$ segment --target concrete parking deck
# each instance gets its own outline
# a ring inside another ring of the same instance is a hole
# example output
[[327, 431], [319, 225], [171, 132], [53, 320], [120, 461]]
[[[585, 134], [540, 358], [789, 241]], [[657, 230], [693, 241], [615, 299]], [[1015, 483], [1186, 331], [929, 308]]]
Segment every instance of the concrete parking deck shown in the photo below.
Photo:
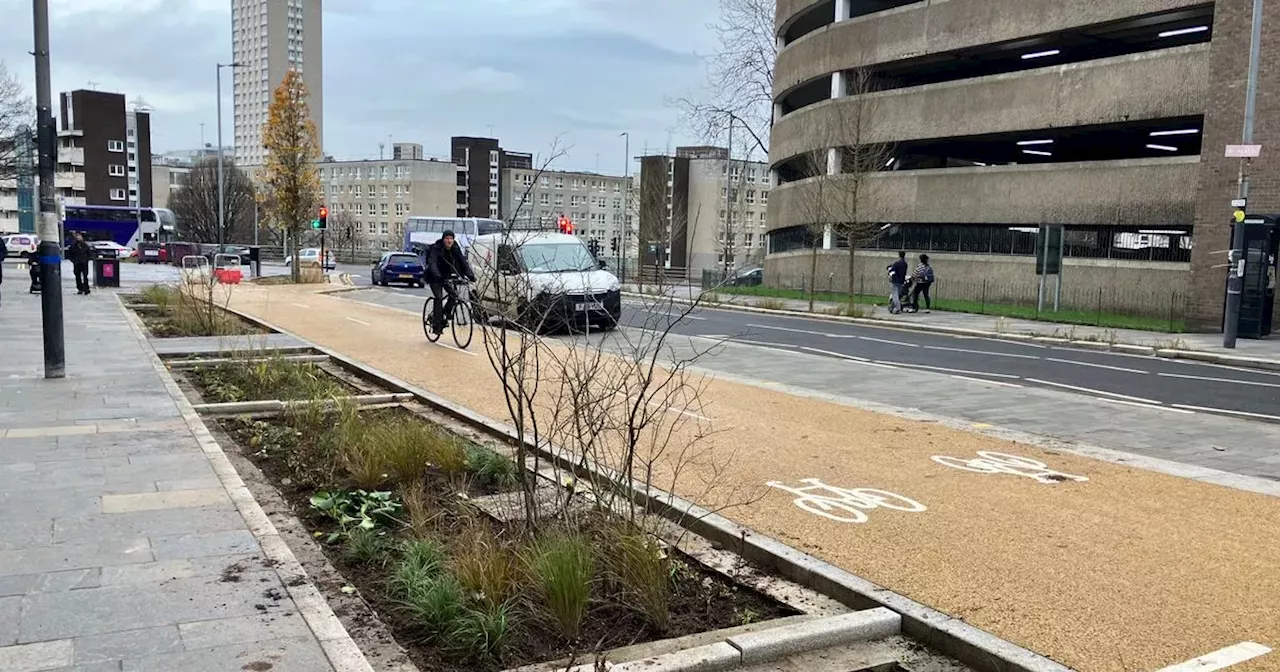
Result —
[[[1273, 536], [1280, 522], [1280, 498], [968, 433], [938, 422], [916, 421], [856, 408], [858, 401], [828, 394], [825, 398], [767, 389], [769, 382], [711, 380], [701, 410], [717, 432], [706, 441], [707, 457], [724, 469], [715, 475], [724, 487], [738, 487], [746, 504], [725, 511], [734, 520], [1022, 646], [1081, 670], [1148, 670], [1183, 662], [1245, 641], [1280, 646], [1280, 548]], [[317, 293], [315, 288], [279, 287], [237, 290], [232, 306], [492, 417], [506, 418], [502, 394], [478, 338], [470, 353], [425, 343], [418, 315]], [[698, 494], [707, 471], [689, 467], [674, 489], [685, 495]], [[1237, 665], [1233, 670], [1280, 669], [1280, 657], [1273, 653]], [[815, 358], [812, 365], [833, 368], [843, 364]]]
[[[0, 669], [6, 672], [144, 670], [171, 672], [262, 670], [307, 672], [369, 669], [321, 598], [301, 605], [293, 596], [298, 589], [277, 547], [265, 548], [275, 530], [246, 492], [217, 448], [196, 436], [204, 427], [163, 375], [111, 291], [80, 297], [65, 291], [67, 378], [44, 380], [39, 297], [7, 291], [0, 312], [0, 575]], [[314, 623], [337, 624], [336, 630], [313, 633]]]

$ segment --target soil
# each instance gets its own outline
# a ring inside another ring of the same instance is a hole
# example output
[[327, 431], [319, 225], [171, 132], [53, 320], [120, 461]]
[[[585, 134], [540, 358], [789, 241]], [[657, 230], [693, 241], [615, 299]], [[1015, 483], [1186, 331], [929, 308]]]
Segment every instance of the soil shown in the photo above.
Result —
[[[580, 661], [590, 660], [594, 652], [794, 615], [796, 611], [730, 581], [673, 552], [670, 593], [670, 628], [665, 632], [655, 632], [640, 613], [613, 600], [598, 586], [578, 642], [566, 642], [553, 624], [539, 620], [524, 599], [518, 599], [511, 632], [501, 664], [484, 665], [473, 660], [459, 660], [434, 645], [383, 589], [393, 567], [389, 564], [358, 564], [343, 554], [341, 545], [322, 545], [325, 554], [349, 586], [353, 586], [421, 670], [436, 672], [472, 672], [501, 669], [574, 657]], [[308, 469], [288, 459], [287, 450], [262, 451], [249, 448], [251, 437], [257, 433], [251, 421], [235, 419], [219, 420], [219, 429], [234, 440], [241, 454], [252, 462], [273, 483], [294, 514], [313, 537], [321, 539], [337, 529], [332, 521], [310, 507], [310, 496], [318, 490], [349, 485], [327, 482], [322, 469]], [[428, 479], [428, 491], [441, 513], [432, 534], [447, 547], [461, 534], [472, 514], [439, 479]], [[470, 498], [498, 492], [494, 487], [470, 485], [466, 493]], [[409, 413], [402, 409], [383, 409], [368, 413]], [[509, 533], [498, 523], [492, 524], [500, 537]], [[284, 424], [267, 419], [268, 424], [278, 424], [283, 437]]]
[[236, 333], [227, 334], [194, 333], [171, 320], [163, 314], [148, 310], [149, 311], [136, 311], [153, 338], [176, 338], [185, 337], [249, 335], [269, 333], [262, 329], [253, 327], [237, 317], [233, 316], [227, 320], [227, 324], [231, 325]]
[[[313, 391], [300, 386], [263, 387], [253, 388], [241, 387], [243, 382], [228, 374], [225, 368], [216, 366], [207, 368], [186, 370], [182, 372], [183, 376], [200, 394], [203, 399], [212, 403], [269, 400], [304, 400], [310, 398]], [[330, 374], [321, 367], [312, 365], [301, 365], [310, 369], [319, 377], [326, 378], [345, 394], [354, 395], [362, 394], [363, 391], [341, 379]]]

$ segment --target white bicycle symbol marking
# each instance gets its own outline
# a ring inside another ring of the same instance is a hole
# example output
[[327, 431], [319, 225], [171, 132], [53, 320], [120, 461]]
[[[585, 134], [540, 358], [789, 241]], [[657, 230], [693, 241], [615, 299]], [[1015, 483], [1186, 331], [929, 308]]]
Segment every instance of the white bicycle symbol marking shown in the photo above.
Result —
[[797, 495], [793, 503], [801, 509], [839, 522], [852, 523], [865, 523], [869, 519], [865, 511], [881, 508], [907, 512], [922, 512], [928, 510], [924, 505], [908, 498], [888, 491], [866, 488], [846, 489], [828, 485], [815, 478], [801, 479], [805, 487], [791, 487], [776, 481], [770, 481], [765, 485]]
[[931, 460], [948, 467], [977, 473], [992, 474], [1009, 474], [1033, 479], [1043, 484], [1051, 484], [1065, 481], [1088, 482], [1088, 478], [1084, 476], [1074, 475], [1049, 469], [1047, 464], [1030, 458], [989, 451], [979, 451], [976, 458], [965, 459], [947, 456], [933, 456]]

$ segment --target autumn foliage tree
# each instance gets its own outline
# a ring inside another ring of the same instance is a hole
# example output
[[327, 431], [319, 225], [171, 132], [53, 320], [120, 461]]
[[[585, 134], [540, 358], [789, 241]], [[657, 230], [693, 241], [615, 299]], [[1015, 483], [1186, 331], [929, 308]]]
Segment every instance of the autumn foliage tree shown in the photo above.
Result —
[[301, 75], [293, 70], [289, 70], [280, 85], [276, 88], [263, 134], [263, 142], [267, 153], [262, 178], [262, 203], [273, 225], [281, 229], [294, 244], [292, 270], [295, 282], [300, 277], [297, 242], [304, 227], [315, 215], [321, 203], [321, 188], [317, 164], [321, 157], [316, 126], [309, 113], [308, 92]]

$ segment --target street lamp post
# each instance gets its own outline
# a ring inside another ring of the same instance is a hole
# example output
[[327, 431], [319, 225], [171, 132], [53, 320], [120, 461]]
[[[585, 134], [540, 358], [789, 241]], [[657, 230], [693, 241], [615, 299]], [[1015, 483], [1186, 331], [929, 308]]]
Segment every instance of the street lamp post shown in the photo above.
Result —
[[626, 190], [624, 197], [624, 210], [621, 224], [620, 245], [618, 253], [620, 277], [622, 282], [626, 282], [627, 237], [628, 221], [630, 217], [631, 196], [632, 186], [629, 181], [630, 171], [629, 132], [621, 132], [620, 137], [625, 137], [624, 154], [624, 183]]
[[[1233, 228], [1223, 332], [1223, 347], [1229, 349], [1236, 349], [1246, 261], [1245, 254], [1245, 236], [1242, 222], [1237, 222]], [[1249, 64], [1247, 78], [1245, 116], [1242, 134], [1242, 144], [1248, 145], [1253, 143], [1260, 61], [1263, 13], [1263, 0], [1253, 0]], [[1250, 192], [1250, 180], [1245, 168], [1245, 160], [1241, 158], [1241, 166], [1238, 188], [1238, 199], [1247, 200]]]
[[61, 265], [60, 226], [58, 220], [55, 181], [57, 146], [57, 133], [51, 109], [48, 0], [33, 0], [33, 23], [36, 91], [37, 101], [37, 137], [39, 196], [38, 207], [39, 219], [37, 229], [40, 241], [37, 252], [40, 268], [44, 373], [47, 379], [65, 378], [65, 347], [61, 284]]
[[222, 93], [221, 80], [221, 69], [242, 67], [242, 64], [233, 62], [228, 64], [218, 63], [216, 71], [217, 101], [217, 169], [218, 199], [217, 209], [218, 215], [218, 251], [223, 252], [225, 233], [225, 209], [223, 156], [222, 119], [222, 112], [221, 97]]

